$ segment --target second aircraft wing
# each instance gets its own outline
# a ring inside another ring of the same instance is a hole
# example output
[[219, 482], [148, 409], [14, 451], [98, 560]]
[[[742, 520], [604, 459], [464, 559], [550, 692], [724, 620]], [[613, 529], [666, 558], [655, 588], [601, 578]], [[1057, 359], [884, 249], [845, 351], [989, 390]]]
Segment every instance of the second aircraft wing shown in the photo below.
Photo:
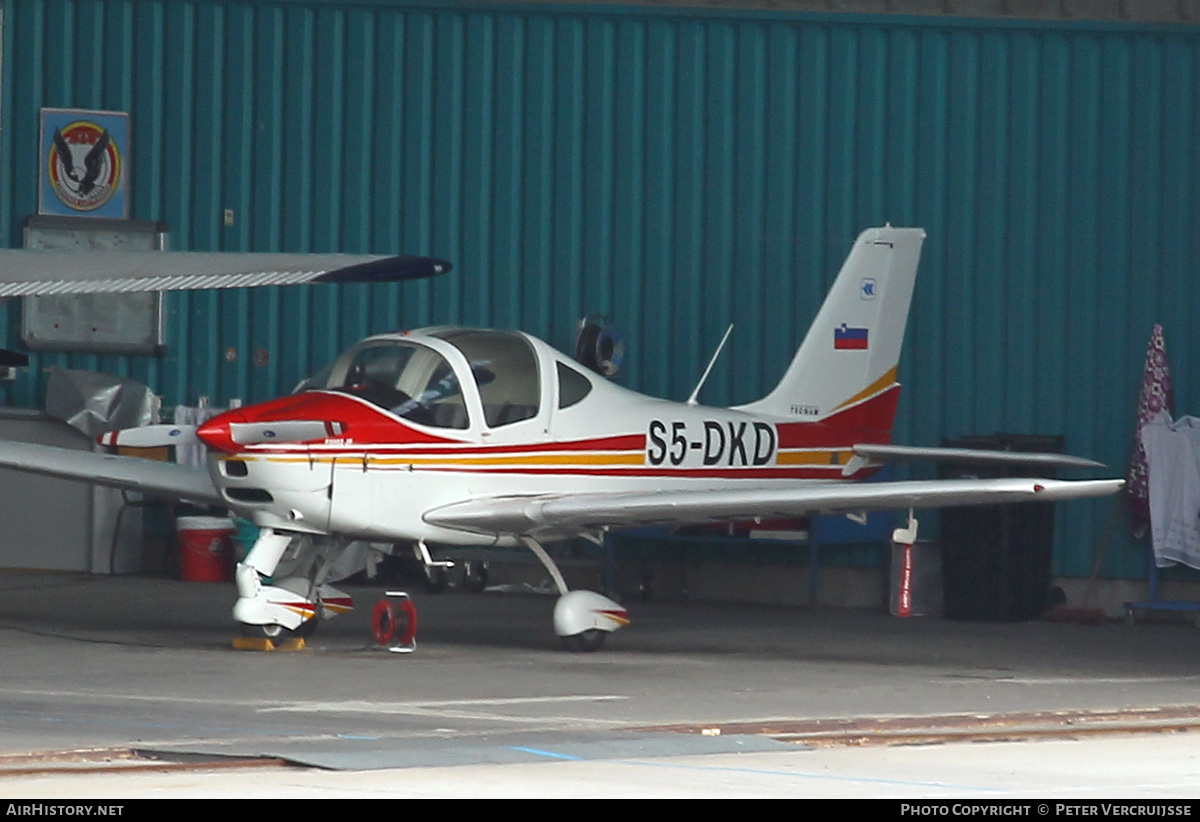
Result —
[[545, 538], [568, 536], [606, 527], [667, 526], [712, 522], [886, 509], [928, 508], [1000, 503], [1045, 502], [1115, 494], [1125, 485], [1121, 479], [1067, 481], [1044, 479], [999, 478], [930, 480], [866, 483], [825, 483], [790, 487], [625, 493], [489, 497], [450, 504], [425, 513], [425, 520], [434, 525], [482, 534], [523, 535]]
[[145, 493], [152, 495], [201, 503], [224, 504], [205, 469], [152, 460], [37, 444], [0, 440], [0, 468], [10, 468], [44, 475], [76, 480]]
[[431, 257], [348, 254], [299, 254], [277, 253], [113, 251], [99, 253], [2, 249], [0, 253], [0, 297], [64, 294], [111, 293], [230, 288], [322, 282], [379, 282], [426, 278], [444, 273], [452, 267], [449, 262]]

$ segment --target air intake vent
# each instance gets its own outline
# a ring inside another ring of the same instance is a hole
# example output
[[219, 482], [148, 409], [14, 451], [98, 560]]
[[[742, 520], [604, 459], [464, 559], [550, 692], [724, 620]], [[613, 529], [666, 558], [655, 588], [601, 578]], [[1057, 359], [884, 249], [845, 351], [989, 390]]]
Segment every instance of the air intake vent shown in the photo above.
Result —
[[256, 488], [229, 488], [225, 490], [226, 497], [235, 502], [252, 503], [270, 503], [274, 501], [273, 497], [269, 492], [264, 489]]

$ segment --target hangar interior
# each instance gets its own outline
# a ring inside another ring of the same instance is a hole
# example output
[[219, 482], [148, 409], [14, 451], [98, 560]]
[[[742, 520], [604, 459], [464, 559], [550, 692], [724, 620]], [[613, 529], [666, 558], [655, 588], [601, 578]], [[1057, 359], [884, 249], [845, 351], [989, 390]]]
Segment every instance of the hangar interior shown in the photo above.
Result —
[[[39, 349], [0, 382], [8, 429], [34, 427], [52, 368], [100, 372], [150, 385], [166, 408], [262, 401], [285, 393], [353, 342], [372, 333], [444, 323], [523, 329], [571, 352], [581, 316], [611, 316], [626, 340], [619, 384], [653, 395], [684, 401], [730, 322], [736, 330], [704, 388], [702, 403], [723, 406], [756, 399], [777, 382], [857, 232], [871, 225], [921, 226], [927, 233], [900, 374], [902, 389], [894, 441], [922, 445], [999, 432], [1062, 437], [1063, 451], [1100, 460], [1118, 477], [1129, 467], [1147, 342], [1156, 322], [1163, 326], [1179, 416], [1200, 408], [1192, 355], [1200, 342], [1194, 267], [1200, 248], [1200, 3], [1188, 2], [921, 0], [634, 4], [387, 0], [0, 0], [0, 247], [22, 247], [27, 217], [39, 213], [43, 109], [93, 110], [128, 114], [128, 218], [164, 226], [170, 250], [411, 253], [453, 260], [452, 275], [418, 283], [166, 293], [160, 339], [150, 352]], [[1125, 504], [1102, 498], [1058, 506], [1050, 571], [1074, 603], [1090, 588], [1106, 611], [1144, 595], [1149, 546], [1135, 537]], [[806, 602], [809, 555], [749, 545], [720, 558], [663, 561], [658, 584], [694, 595]], [[22, 497], [27, 481], [5, 474], [4, 510], [22, 509], [4, 564], [104, 571], [105, 528], [77, 535], [58, 490]], [[878, 544], [828, 552], [822, 559], [821, 602], [856, 605], [878, 604], [884, 567]], [[2, 306], [6, 348], [22, 350], [28, 338], [20, 300]], [[1164, 571], [1167, 596], [1200, 597], [1190, 569]], [[81, 547], [65, 560], [46, 546], [60, 541]], [[72, 506], [92, 517], [99, 503], [83, 494]], [[930, 477], [929, 466], [902, 466], [898, 476]]]

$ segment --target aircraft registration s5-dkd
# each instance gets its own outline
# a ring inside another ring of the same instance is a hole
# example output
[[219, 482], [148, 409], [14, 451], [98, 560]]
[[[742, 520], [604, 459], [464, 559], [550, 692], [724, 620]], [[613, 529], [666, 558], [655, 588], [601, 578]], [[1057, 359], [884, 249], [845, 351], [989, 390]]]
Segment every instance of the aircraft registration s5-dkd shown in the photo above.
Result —
[[892, 458], [1024, 462], [1035, 476], [1042, 467], [1099, 467], [1092, 461], [1058, 455], [897, 446], [890, 439], [899, 392], [897, 370], [924, 233], [920, 228], [870, 228], [858, 237], [796, 355], [775, 389], [759, 401], [728, 409], [655, 399], [615, 385], [525, 332], [439, 326], [376, 336], [358, 343], [287, 397], [223, 413], [198, 427], [153, 426], [105, 435], [108, 444], [146, 445], [197, 439], [209, 448], [207, 477], [104, 454], [82, 462], [78, 451], [58, 454], [43, 446], [0, 444], [0, 465], [222, 504], [264, 529], [237, 571], [236, 619], [269, 635], [312, 629], [318, 619], [346, 608], [346, 596], [325, 584], [318, 569], [302, 579], [272, 580], [286, 546], [300, 533], [321, 537], [327, 553], [356, 540], [412, 545], [429, 562], [428, 546], [526, 546], [541, 559], [561, 593], [554, 613], [555, 630], [573, 650], [593, 650], [629, 619], [623, 606], [594, 592], [569, 590], [543, 542], [580, 536], [599, 542], [609, 529], [888, 509], [909, 510], [910, 527], [897, 535], [912, 541], [912, 508], [1070, 499], [1116, 493], [1122, 480], [974, 479], [861, 483]]

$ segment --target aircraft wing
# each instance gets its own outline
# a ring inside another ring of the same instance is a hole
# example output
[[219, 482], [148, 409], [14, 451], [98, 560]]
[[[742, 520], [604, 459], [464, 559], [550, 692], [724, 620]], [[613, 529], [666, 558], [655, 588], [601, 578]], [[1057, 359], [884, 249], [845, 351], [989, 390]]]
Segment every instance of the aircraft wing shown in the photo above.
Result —
[[450, 262], [429, 257], [346, 254], [290, 254], [266, 253], [115, 251], [92, 253], [73, 251], [44, 251], [0, 249], [0, 298], [60, 294], [115, 293], [245, 287], [320, 282], [360, 282], [405, 280], [435, 276], [451, 269]]
[[169, 498], [203, 503], [224, 504], [205, 469], [165, 462], [36, 444], [0, 440], [0, 468], [9, 468], [62, 478], [82, 481]]
[[866, 483], [821, 483], [781, 489], [764, 488], [628, 493], [490, 497], [455, 503], [426, 512], [424, 519], [434, 525], [485, 534], [547, 536], [567, 536], [604, 527], [660, 526], [872, 510], [944, 507], [982, 504], [1046, 502], [1115, 494], [1124, 486], [1124, 480], [1063, 480], [1002, 478], [930, 480]]

